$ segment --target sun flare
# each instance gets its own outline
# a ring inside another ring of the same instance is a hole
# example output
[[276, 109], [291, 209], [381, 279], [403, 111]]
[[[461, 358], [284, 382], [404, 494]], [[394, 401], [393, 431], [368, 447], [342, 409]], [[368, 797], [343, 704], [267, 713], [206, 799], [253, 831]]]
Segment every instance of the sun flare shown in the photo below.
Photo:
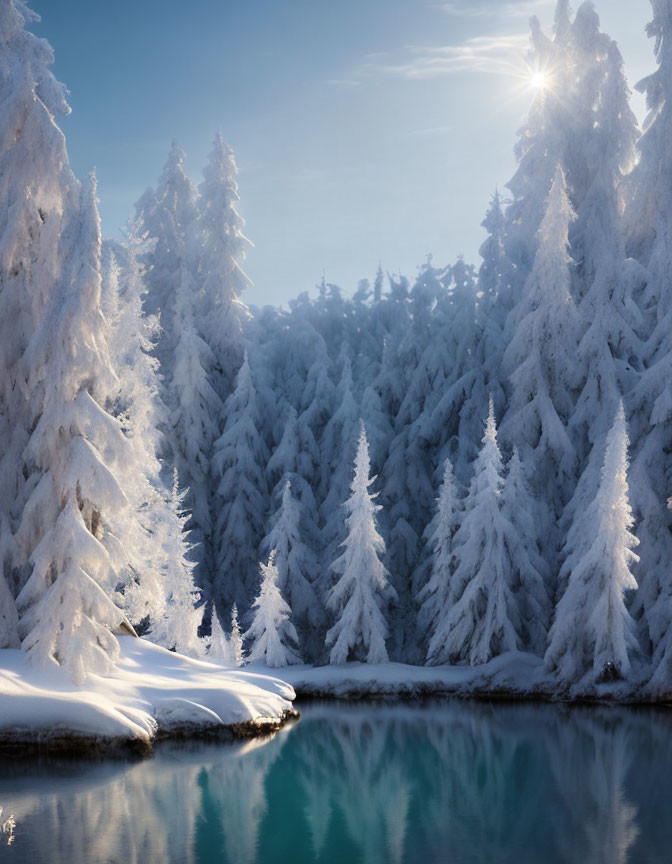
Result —
[[544, 72], [536, 71], [531, 74], [529, 82], [530, 89], [537, 91], [541, 91], [547, 88], [548, 84], [548, 76]]

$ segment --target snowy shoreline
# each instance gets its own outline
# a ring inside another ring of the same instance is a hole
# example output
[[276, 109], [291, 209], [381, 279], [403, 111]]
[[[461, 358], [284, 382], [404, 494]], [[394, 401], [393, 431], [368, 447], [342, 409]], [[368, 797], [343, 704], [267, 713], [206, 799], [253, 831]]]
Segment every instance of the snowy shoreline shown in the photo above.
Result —
[[145, 640], [124, 636], [119, 638], [122, 654], [118, 666], [110, 676], [90, 676], [82, 687], [75, 686], [63, 669], [35, 670], [24, 652], [17, 650], [0, 650], [0, 752], [67, 752], [75, 754], [109, 753], [120, 750], [149, 755], [155, 742], [168, 738], [211, 737], [237, 739], [270, 734], [298, 715], [292, 705], [295, 695], [290, 685], [270, 675], [223, 667], [170, 652]]
[[[542, 659], [528, 653], [509, 652], [479, 667], [455, 666], [418, 667], [400, 663], [375, 664], [349, 663], [342, 666], [292, 666], [282, 670], [282, 678], [295, 689], [296, 699], [375, 700], [418, 700], [441, 697], [496, 701], [501, 700], [539, 702], [558, 702], [574, 704], [611, 704], [616, 705], [672, 707], [672, 698], [655, 694], [643, 685], [643, 680], [594, 684], [569, 689], [560, 685], [556, 679], [546, 673]], [[259, 672], [266, 667], [252, 665], [251, 669]]]

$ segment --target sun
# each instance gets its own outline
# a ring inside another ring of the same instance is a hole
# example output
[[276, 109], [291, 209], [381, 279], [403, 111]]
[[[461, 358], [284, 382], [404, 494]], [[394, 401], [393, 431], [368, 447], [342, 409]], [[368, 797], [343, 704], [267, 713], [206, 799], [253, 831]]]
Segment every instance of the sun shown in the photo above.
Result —
[[530, 90], [538, 91], [542, 91], [547, 88], [549, 83], [547, 74], [541, 71], [536, 71], [531, 74], [529, 81]]

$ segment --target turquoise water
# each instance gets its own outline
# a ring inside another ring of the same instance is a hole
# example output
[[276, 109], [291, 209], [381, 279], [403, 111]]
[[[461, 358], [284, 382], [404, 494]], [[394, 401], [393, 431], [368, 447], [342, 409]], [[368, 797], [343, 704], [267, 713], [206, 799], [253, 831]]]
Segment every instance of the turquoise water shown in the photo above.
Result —
[[140, 762], [1, 761], [0, 766], [0, 824], [12, 813], [17, 827], [0, 834], [0, 861], [18, 864], [165, 864], [273, 862], [367, 862], [414, 862], [450, 864], [520, 864], [664, 862], [672, 861], [672, 713], [612, 709], [449, 702], [424, 705], [346, 706], [329, 702], [302, 707], [303, 720], [269, 739], [240, 745], [186, 744], [161, 746], [152, 759]]

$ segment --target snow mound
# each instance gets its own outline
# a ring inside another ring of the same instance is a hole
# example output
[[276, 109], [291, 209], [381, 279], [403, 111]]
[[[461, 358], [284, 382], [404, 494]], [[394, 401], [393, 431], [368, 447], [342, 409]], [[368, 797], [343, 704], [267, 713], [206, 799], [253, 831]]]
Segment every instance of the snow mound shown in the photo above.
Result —
[[0, 737], [18, 741], [31, 741], [73, 737], [133, 740], [150, 743], [157, 733], [174, 731], [179, 728], [210, 730], [242, 724], [264, 725], [282, 720], [291, 707], [295, 695], [291, 686], [266, 674], [258, 674], [193, 659], [168, 651], [145, 640], [121, 636], [121, 661], [109, 676], [91, 675], [80, 688], [73, 684], [66, 672], [59, 668], [35, 669], [26, 654], [18, 650], [0, 650]]
[[[513, 696], [540, 694], [546, 681], [541, 659], [529, 654], [520, 652], [508, 652], [478, 667], [463, 666], [447, 666], [423, 667], [391, 662], [382, 664], [372, 664], [352, 662], [340, 665], [328, 665], [319, 667], [293, 666], [282, 670], [283, 679], [293, 687], [299, 697], [365, 698], [370, 697], [416, 697], [453, 694], [458, 695], [509, 694]], [[265, 667], [252, 666], [259, 670]]]

